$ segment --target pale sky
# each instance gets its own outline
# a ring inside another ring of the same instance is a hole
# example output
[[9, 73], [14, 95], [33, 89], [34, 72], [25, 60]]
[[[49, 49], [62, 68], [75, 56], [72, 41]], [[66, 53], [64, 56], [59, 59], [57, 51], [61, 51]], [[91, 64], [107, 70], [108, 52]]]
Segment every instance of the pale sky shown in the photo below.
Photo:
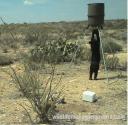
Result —
[[76, 21], [87, 20], [87, 4], [90, 3], [94, 3], [101, 2], [105, 3], [105, 19], [126, 19], [127, 17], [127, 0], [0, 0], [0, 17], [1, 17], [8, 23], [21, 23], [26, 22], [30, 23], [47, 22], [69, 21]]

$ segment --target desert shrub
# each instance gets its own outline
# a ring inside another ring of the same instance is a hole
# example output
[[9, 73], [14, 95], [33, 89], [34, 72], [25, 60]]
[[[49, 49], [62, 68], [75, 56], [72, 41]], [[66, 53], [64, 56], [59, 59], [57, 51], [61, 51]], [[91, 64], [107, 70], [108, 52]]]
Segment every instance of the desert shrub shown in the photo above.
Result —
[[103, 41], [103, 46], [105, 54], [106, 53], [114, 53], [118, 51], [121, 51], [122, 50], [122, 46], [115, 42], [111, 39], [107, 39]]
[[27, 64], [27, 68], [28, 66], [30, 70], [36, 70], [34, 71], [39, 70], [43, 68], [44, 68], [44, 64], [43, 66], [42, 63], [30, 62], [29, 61], [25, 63], [24, 61], [25, 67]]
[[1, 48], [3, 48], [3, 53], [8, 53], [8, 48], [9, 47], [5, 46]]
[[19, 48], [18, 41], [19, 43], [19, 40], [9, 34], [3, 34], [0, 38], [0, 45], [3, 49], [6, 54], [8, 48], [9, 50], [10, 48], [16, 50]]
[[[37, 44], [40, 45], [38, 44], [43, 43], [50, 39], [50, 36], [47, 35], [50, 34], [46, 31], [43, 31], [43, 32], [39, 29], [40, 30], [36, 29], [34, 30], [29, 28], [29, 29], [25, 34], [25, 39], [24, 40], [25, 44], [33, 45]], [[35, 28], [37, 28], [36, 26]]]
[[0, 64], [1, 66], [8, 65], [12, 64], [13, 63], [13, 59], [9, 56], [2, 54], [0, 54]]
[[31, 53], [19, 53], [18, 56], [19, 60], [23, 65], [24, 63], [25, 68], [26, 66], [31, 70], [37, 70], [41, 69], [41, 68], [43, 65], [43, 63], [38, 62], [38, 63], [33, 61], [31, 55]]
[[106, 64], [108, 69], [115, 70], [119, 67], [119, 58], [113, 55], [112, 57], [108, 56], [106, 56]]
[[33, 43], [37, 41], [38, 41], [38, 34], [36, 33], [30, 33], [32, 32], [28, 33], [25, 35], [25, 42], [28, 43], [32, 44]]
[[[24, 72], [19, 74], [13, 69], [11, 70], [13, 71], [11, 75], [11, 76], [14, 82], [18, 88], [26, 98], [27, 98], [31, 105], [39, 120], [35, 122], [44, 123], [46, 123], [52, 120], [52, 118], [56, 111], [56, 106], [60, 97], [61, 92], [58, 90], [60, 86], [60, 80], [56, 82], [54, 81], [55, 77], [54, 75], [55, 67], [52, 67], [51, 73], [48, 79], [44, 78], [41, 77], [43, 76], [40, 76], [39, 72], [36, 71], [36, 72], [30, 70], [29, 67], [25, 67], [25, 71]], [[31, 115], [32, 114], [29, 114], [29, 118]]]
[[126, 30], [122, 29], [124, 30], [118, 30], [118, 32], [111, 34], [111, 38], [112, 37], [117, 40], [119, 40], [125, 43], [126, 43], [127, 39], [127, 30], [125, 29]]
[[91, 57], [91, 52], [90, 48], [86, 47], [85, 46], [84, 51], [82, 55], [83, 55], [83, 60], [90, 61]]
[[122, 62], [120, 65], [120, 69], [126, 71], [127, 71], [127, 60], [126, 62]]
[[73, 56], [75, 55], [76, 60], [77, 59], [83, 57], [81, 56], [82, 54], [82, 47], [77, 44], [76, 42], [74, 43], [68, 41], [62, 38], [57, 39], [59, 40], [55, 40], [44, 42], [43, 42], [39, 45], [35, 46], [34, 48], [30, 50], [30, 59], [31, 61], [40, 63], [41, 62], [53, 63], [68, 62], [72, 61]]

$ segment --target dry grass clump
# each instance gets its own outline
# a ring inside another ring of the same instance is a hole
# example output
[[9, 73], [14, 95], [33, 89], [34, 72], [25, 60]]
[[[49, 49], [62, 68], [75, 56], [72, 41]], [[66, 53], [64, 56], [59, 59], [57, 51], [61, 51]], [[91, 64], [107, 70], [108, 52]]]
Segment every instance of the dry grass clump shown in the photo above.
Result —
[[103, 40], [103, 44], [104, 52], [107, 53], [113, 53], [118, 52], [122, 50], [122, 46], [115, 41], [116, 40], [109, 38], [107, 38]]
[[[36, 113], [37, 117], [38, 120], [35, 122], [40, 123], [47, 123], [51, 121], [53, 117], [53, 116], [56, 112], [56, 106], [60, 97], [61, 91], [57, 90], [60, 88], [60, 80], [56, 83], [55, 81], [54, 83], [55, 76], [54, 78], [55, 67], [52, 67], [51, 73], [48, 79], [47, 80], [43, 80], [46, 78], [42, 78], [39, 73], [38, 71], [32, 71], [28, 69], [30, 68], [25, 68], [24, 72], [19, 74], [13, 69], [11, 70], [13, 71], [11, 75], [12, 78], [14, 82], [18, 88], [21, 93], [27, 98], [30, 103], [33, 110]], [[29, 116], [32, 123], [31, 115], [30, 113]]]

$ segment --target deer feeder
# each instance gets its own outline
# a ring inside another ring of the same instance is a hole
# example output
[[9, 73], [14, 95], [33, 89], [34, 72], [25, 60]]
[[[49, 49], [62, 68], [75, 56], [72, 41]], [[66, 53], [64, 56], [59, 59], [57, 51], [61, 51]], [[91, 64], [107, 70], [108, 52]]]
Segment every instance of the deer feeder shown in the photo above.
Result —
[[104, 11], [104, 3], [91, 3], [93, 4], [88, 4], [88, 27], [91, 27], [89, 26], [94, 27], [102, 28], [104, 23], [104, 14], [105, 16]]

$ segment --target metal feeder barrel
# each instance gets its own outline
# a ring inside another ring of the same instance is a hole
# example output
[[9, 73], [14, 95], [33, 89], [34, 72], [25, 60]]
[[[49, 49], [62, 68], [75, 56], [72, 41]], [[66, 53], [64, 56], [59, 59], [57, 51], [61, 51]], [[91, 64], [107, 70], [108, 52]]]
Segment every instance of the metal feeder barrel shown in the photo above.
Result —
[[91, 3], [93, 4], [88, 4], [88, 25], [94, 27], [99, 27], [103, 26], [104, 22], [104, 14], [105, 16], [104, 11], [104, 3]]

